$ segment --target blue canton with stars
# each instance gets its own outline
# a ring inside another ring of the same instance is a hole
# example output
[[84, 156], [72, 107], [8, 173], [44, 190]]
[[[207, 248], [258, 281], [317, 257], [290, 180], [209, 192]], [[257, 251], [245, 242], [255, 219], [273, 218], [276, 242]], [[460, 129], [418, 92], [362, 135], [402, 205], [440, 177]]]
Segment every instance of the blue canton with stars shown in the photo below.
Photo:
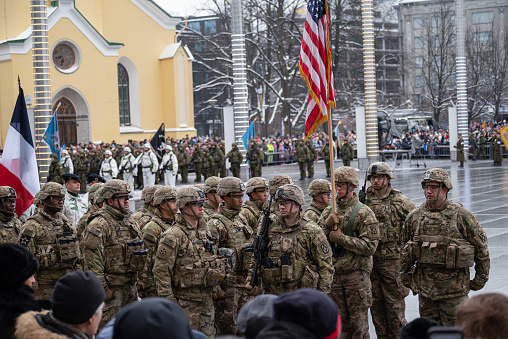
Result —
[[326, 15], [325, 1], [323, 0], [309, 0], [307, 9], [308, 11], [311, 15], [313, 19], [316, 23], [317, 24], [320, 19], [324, 16]]

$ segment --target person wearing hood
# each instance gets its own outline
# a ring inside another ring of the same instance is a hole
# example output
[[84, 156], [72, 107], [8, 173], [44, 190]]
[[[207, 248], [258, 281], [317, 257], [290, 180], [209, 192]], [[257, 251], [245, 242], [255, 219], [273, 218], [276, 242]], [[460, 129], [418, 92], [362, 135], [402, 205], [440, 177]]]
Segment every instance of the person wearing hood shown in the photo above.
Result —
[[118, 177], [118, 168], [116, 160], [113, 158], [112, 153], [109, 149], [104, 152], [104, 159], [102, 162], [99, 174], [107, 181]]
[[164, 175], [164, 185], [167, 186], [175, 187], [177, 172], [178, 174], [178, 161], [176, 156], [173, 152], [172, 146], [167, 145], [165, 149], [165, 153], [163, 157], [160, 165], [160, 169]]

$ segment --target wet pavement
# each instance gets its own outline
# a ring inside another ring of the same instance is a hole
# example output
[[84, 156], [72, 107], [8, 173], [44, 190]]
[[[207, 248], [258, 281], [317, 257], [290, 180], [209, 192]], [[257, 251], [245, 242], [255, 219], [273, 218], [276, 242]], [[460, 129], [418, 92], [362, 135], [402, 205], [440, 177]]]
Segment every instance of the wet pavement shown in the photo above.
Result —
[[[420, 179], [426, 168], [438, 167], [445, 169], [451, 174], [453, 188], [447, 196], [452, 200], [460, 203], [475, 214], [486, 233], [488, 237], [491, 264], [490, 279], [483, 290], [476, 292], [471, 292], [470, 295], [487, 292], [498, 292], [508, 295], [508, 165], [501, 167], [492, 167], [492, 161], [483, 160], [466, 162], [464, 168], [459, 168], [458, 163], [447, 160], [434, 160], [425, 162], [425, 167], [420, 159], [418, 168], [414, 159], [410, 167], [408, 161], [404, 161], [397, 166], [394, 172], [395, 178], [392, 182], [393, 186], [414, 201], [417, 206], [426, 201], [421, 187]], [[307, 189], [312, 179], [298, 180], [300, 176], [297, 164], [263, 166], [263, 177], [268, 179], [277, 174], [289, 174], [306, 194], [305, 200], [307, 206], [311, 199], [307, 194]], [[418, 303], [417, 296], [410, 295], [406, 299], [406, 317], [409, 322], [418, 317]], [[314, 178], [326, 178], [324, 162], [320, 161], [316, 165]], [[141, 191], [134, 191], [134, 201], [137, 209], [143, 204], [139, 199]], [[366, 171], [359, 171], [361, 187], [363, 184]], [[371, 338], [376, 338], [374, 326], [370, 323], [370, 330]], [[189, 182], [193, 182], [195, 177], [193, 173], [189, 177]], [[342, 161], [335, 161], [335, 166], [342, 166]], [[357, 161], [353, 161], [351, 166], [358, 168]], [[177, 185], [177, 189], [190, 185]], [[386, 161], [393, 167], [393, 161]]]

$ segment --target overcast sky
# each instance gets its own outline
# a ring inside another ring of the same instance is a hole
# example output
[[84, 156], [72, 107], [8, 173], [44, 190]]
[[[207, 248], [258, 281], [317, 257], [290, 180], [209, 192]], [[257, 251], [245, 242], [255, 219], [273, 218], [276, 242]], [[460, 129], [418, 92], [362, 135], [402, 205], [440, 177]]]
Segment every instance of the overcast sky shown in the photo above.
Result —
[[154, 0], [158, 5], [162, 7], [165, 11], [172, 15], [186, 17], [194, 15], [204, 15], [208, 14], [199, 10], [204, 7], [208, 0]]

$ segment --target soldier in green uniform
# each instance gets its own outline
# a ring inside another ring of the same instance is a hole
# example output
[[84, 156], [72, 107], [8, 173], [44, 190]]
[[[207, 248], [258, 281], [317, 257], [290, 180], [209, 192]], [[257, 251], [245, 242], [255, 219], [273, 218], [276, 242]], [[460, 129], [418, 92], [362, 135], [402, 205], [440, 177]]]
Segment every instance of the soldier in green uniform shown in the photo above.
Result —
[[248, 296], [245, 291], [245, 287], [247, 275], [253, 256], [253, 252], [247, 253], [242, 248], [252, 243], [254, 233], [241, 213], [245, 186], [241, 179], [234, 177], [227, 177], [220, 180], [216, 193], [225, 201], [219, 207], [219, 211], [211, 216], [207, 224], [213, 236], [217, 239], [217, 243], [220, 250], [229, 249], [232, 254], [234, 265], [228, 278], [229, 286], [222, 285], [215, 302], [215, 318], [216, 328], [219, 335], [231, 334], [236, 335], [237, 329], [236, 323], [238, 311], [248, 300]]
[[99, 175], [100, 170], [102, 163], [102, 156], [101, 156], [99, 151], [92, 149], [89, 151], [88, 162], [89, 160], [88, 166], [89, 174], [95, 174]]
[[490, 141], [493, 162], [493, 166], [502, 166], [503, 156], [502, 157], [502, 152], [503, 142], [501, 136], [499, 135], [499, 131], [495, 130], [494, 129], [493, 134], [493, 135]]
[[200, 148], [200, 144], [194, 144], [194, 150], [192, 154], [192, 161], [193, 163], [196, 176], [195, 182], [201, 182], [201, 166], [203, 159], [203, 154]]
[[471, 159], [472, 161], [476, 161], [477, 160], [478, 146], [478, 140], [476, 136], [477, 132], [475, 132], [469, 134], [469, 140], [471, 147]]
[[251, 227], [255, 234], [257, 232], [259, 221], [262, 215], [264, 208], [267, 208], [268, 194], [268, 181], [264, 178], [258, 177], [254, 177], [249, 180], [246, 185], [246, 193], [249, 197], [249, 199], [244, 205], [241, 212], [247, 222], [247, 225]]
[[339, 307], [343, 325], [341, 338], [368, 338], [368, 310], [372, 303], [372, 294], [370, 276], [373, 265], [373, 255], [378, 245], [379, 233], [378, 223], [374, 213], [370, 208], [360, 202], [357, 193], [353, 191], [359, 184], [359, 177], [354, 168], [345, 166], [336, 169], [334, 173], [337, 199], [337, 213], [332, 213], [332, 205], [324, 210], [320, 219], [320, 224], [325, 231], [332, 247], [334, 259], [335, 273], [330, 294]]
[[313, 178], [314, 174], [314, 163], [317, 158], [317, 152], [311, 140], [306, 140], [305, 144], [308, 150], [308, 154], [307, 167], [308, 178]]
[[461, 162], [460, 163], [459, 167], [464, 167], [464, 162], [465, 158], [464, 153], [464, 141], [461, 134], [458, 134], [458, 139], [456, 145], [453, 147], [457, 149], [457, 161]]
[[158, 245], [162, 235], [168, 228], [174, 224], [176, 215], [178, 211], [176, 207], [176, 189], [170, 186], [162, 186], [155, 191], [154, 196], [154, 204], [156, 208], [154, 214], [155, 215], [145, 226], [142, 230], [144, 248], [149, 250], [146, 268], [140, 276], [138, 282], [138, 290], [143, 298], [157, 296], [155, 282], [153, 275], [153, 266]]
[[189, 153], [184, 145], [181, 144], [178, 148], [177, 160], [181, 176], [181, 183], [187, 183], [188, 177], [188, 169], [190, 162], [190, 157]]
[[[418, 294], [420, 316], [432, 319], [444, 326], [453, 326], [455, 322], [455, 317], [457, 306], [466, 299], [470, 290], [477, 291], [484, 287], [489, 277], [490, 261], [486, 235], [478, 221], [475, 215], [458, 203], [448, 200], [447, 193], [453, 188], [449, 174], [443, 168], [431, 168], [424, 173], [421, 182], [426, 200], [420, 207], [412, 211], [408, 216], [404, 224], [402, 233], [403, 247], [401, 258], [401, 282]], [[475, 272], [474, 278], [470, 281], [470, 269], [473, 265]]]
[[[155, 210], [156, 208], [154, 204], [154, 195], [157, 189], [163, 186], [159, 185], [151, 185], [144, 189], [143, 188], [142, 194], [142, 199], [144, 202], [143, 208], [139, 210], [135, 213], [133, 217], [137, 224], [137, 225], [141, 231], [147, 223], [155, 216]], [[144, 191], [144, 197], [143, 195]]]
[[309, 208], [305, 209], [304, 216], [313, 221], [318, 223], [322, 213], [324, 209], [330, 205], [332, 188], [331, 184], [328, 180], [322, 179], [314, 179], [310, 184], [308, 188], [308, 193], [312, 198]]
[[12, 187], [8, 186], [0, 186], [0, 244], [6, 243], [10, 242], [11, 243], [17, 242], [18, 237], [21, 230], [22, 224], [17, 217], [16, 213], [16, 197], [17, 199], [16, 191]]
[[88, 220], [88, 225], [83, 234], [84, 264], [85, 270], [91, 271], [97, 275], [101, 281], [106, 292], [106, 299], [101, 323], [101, 327], [111, 320], [122, 307], [138, 299], [136, 285], [138, 278], [138, 273], [144, 271], [148, 250], [143, 250], [143, 244], [141, 232], [131, 215], [129, 208], [129, 202], [130, 186], [125, 182], [117, 179], [113, 179], [106, 182], [102, 189], [103, 207], [91, 215]]
[[325, 141], [325, 145], [321, 148], [320, 152], [325, 162], [326, 171], [327, 173], [326, 177], [330, 177], [331, 176], [330, 167], [330, 148], [329, 139], [326, 139]]
[[390, 180], [394, 178], [393, 172], [388, 164], [384, 162], [377, 162], [370, 165], [367, 172], [367, 178], [370, 182], [370, 186], [367, 190], [365, 204], [370, 207], [375, 214], [379, 224], [379, 244], [373, 257], [373, 268], [370, 276], [372, 287], [373, 303], [371, 309], [371, 314], [378, 338], [399, 338], [402, 327], [406, 324], [404, 299], [409, 291], [400, 284], [400, 269], [401, 233], [403, 224], [408, 214], [415, 208], [415, 204], [398, 190], [393, 189]]
[[205, 195], [204, 211], [203, 220], [207, 223], [210, 217], [218, 211], [219, 205], [222, 201], [221, 197], [217, 194], [217, 190], [219, 183], [221, 180], [220, 178], [215, 176], [210, 176], [205, 182], [203, 189], [202, 189]]
[[485, 148], [486, 140], [485, 133], [482, 131], [480, 135], [479, 142], [479, 155], [480, 159], [484, 159], [486, 155]]
[[79, 262], [81, 255], [78, 238], [72, 223], [61, 213], [64, 204], [65, 194], [63, 186], [54, 182], [48, 182], [41, 188], [39, 196], [44, 206], [37, 213], [28, 218], [21, 231], [19, 239], [19, 243], [27, 247], [34, 255], [39, 260], [40, 266], [36, 276], [36, 280], [38, 284], [38, 289], [34, 294], [40, 299], [50, 299], [54, 285], [59, 278], [68, 273], [77, 269], [81, 269]]
[[63, 172], [63, 168], [61, 164], [58, 159], [58, 155], [55, 153], [51, 153], [50, 157], [51, 161], [48, 172], [47, 181], [48, 182], [55, 182], [61, 184], [65, 183], [64, 182], [62, 175], [64, 174]]
[[190, 186], [177, 191], [176, 206], [180, 212], [176, 215], [175, 224], [163, 233], [156, 254], [153, 270], [158, 296], [170, 299], [176, 302], [182, 307], [188, 318], [192, 329], [200, 331], [210, 338], [214, 338], [215, 332], [214, 326], [215, 312], [212, 296], [213, 287], [224, 280], [226, 272], [225, 261], [217, 256], [217, 247], [208, 228], [202, 218], [203, 214], [204, 194], [201, 189]]
[[213, 159], [213, 164], [212, 175], [214, 176], [218, 176], [220, 171], [220, 168], [224, 160], [224, 154], [218, 147], [217, 149], [217, 145], [215, 142], [211, 144], [210, 155]]
[[78, 238], [81, 239], [83, 233], [88, 223], [88, 219], [90, 215], [100, 209], [103, 205], [102, 192], [102, 188], [105, 183], [94, 183], [90, 188], [88, 194], [88, 198], [89, 206], [87, 211], [81, 218], [78, 222], [76, 227]]
[[225, 161], [226, 158], [225, 153], [226, 155], [225, 148], [225, 144], [224, 142], [220, 142], [218, 148], [218, 150], [222, 153], [223, 157], [223, 159], [221, 163], [219, 165], [219, 173], [221, 178], [223, 178], [227, 176], [227, 171]]
[[253, 139], [250, 143], [249, 149], [247, 155], [247, 160], [249, 160], [250, 172], [250, 177], [260, 177], [262, 174], [262, 167], [264, 159], [264, 155], [263, 151]]
[[354, 152], [353, 147], [345, 138], [343, 145], [341, 149], [341, 155], [343, 162], [343, 166], [350, 166], [351, 162], [354, 158]]
[[[271, 224], [268, 230], [269, 239], [267, 260], [259, 267], [259, 274], [266, 293], [280, 294], [302, 288], [314, 288], [326, 294], [330, 293], [334, 270], [332, 262], [332, 252], [324, 232], [319, 225], [303, 216], [303, 212], [301, 206], [305, 204], [303, 191], [295, 185], [287, 184], [278, 188], [274, 198], [278, 202], [279, 214]], [[249, 295], [259, 294], [260, 290], [258, 286], [252, 287], [248, 278], [246, 286]]]
[[309, 158], [309, 151], [307, 147], [305, 146], [304, 141], [300, 138], [296, 147], [295, 153], [296, 159], [298, 163], [300, 172], [300, 180], [304, 180], [306, 176], [306, 170], [307, 162]]
[[212, 176], [214, 163], [213, 158], [209, 153], [208, 149], [205, 146], [202, 150], [202, 157], [201, 170], [203, 174], [205, 182], [208, 177]]
[[[288, 175], [277, 175], [270, 178], [269, 183], [269, 192], [270, 196], [275, 194], [277, 192], [278, 188], [284, 185], [289, 184], [294, 184], [294, 182], [292, 178]], [[279, 214], [279, 208], [278, 204], [276, 200], [274, 200], [271, 207], [270, 212], [270, 216], [272, 220], [276, 220], [275, 219]]]
[[[75, 162], [74, 166], [74, 170], [77, 175], [79, 176], [82, 183], [86, 183], [87, 179], [87, 175], [89, 170], [88, 163], [89, 163], [85, 156], [85, 152], [83, 151], [79, 151], [78, 153], [78, 157]], [[86, 184], [84, 184], [80, 186], [80, 192], [82, 193], [86, 193]]]
[[239, 150], [236, 143], [232, 143], [232, 149], [227, 153], [226, 158], [228, 158], [231, 164], [230, 168], [232, 173], [232, 176], [239, 178], [240, 178], [240, 166], [243, 161], [243, 156]]

